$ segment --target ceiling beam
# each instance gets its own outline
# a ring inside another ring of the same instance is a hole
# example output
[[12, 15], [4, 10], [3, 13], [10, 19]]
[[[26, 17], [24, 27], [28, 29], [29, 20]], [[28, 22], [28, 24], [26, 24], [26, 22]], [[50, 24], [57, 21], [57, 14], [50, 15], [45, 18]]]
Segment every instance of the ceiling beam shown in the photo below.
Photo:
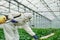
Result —
[[58, 17], [55, 15], [53, 11], [49, 6], [44, 0], [40, 0], [40, 1], [48, 10], [49, 12], [50, 10], [51, 15], [52, 13], [54, 17], [60, 21]]
[[13, 0], [20, 5], [21, 5], [33, 12], [49, 20], [50, 22], [51, 20], [44, 16], [32, 9], [19, 2], [17, 0]]

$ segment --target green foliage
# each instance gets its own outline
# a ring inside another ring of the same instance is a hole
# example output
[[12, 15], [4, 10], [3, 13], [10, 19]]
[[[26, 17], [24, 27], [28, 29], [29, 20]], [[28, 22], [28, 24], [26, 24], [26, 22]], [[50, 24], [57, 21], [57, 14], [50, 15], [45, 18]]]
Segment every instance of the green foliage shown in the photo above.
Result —
[[[31, 29], [39, 36], [37, 37], [45, 36], [46, 35], [54, 32], [55, 34], [55, 35], [47, 39], [43, 39], [46, 40], [60, 40], [60, 29], [50, 29], [52, 28], [48, 29], [44, 29], [36, 28]], [[33, 38], [27, 33], [26, 32], [26, 31], [22, 29], [17, 29], [19, 30], [20, 40], [31, 40]], [[5, 38], [4, 39], [4, 34], [2, 29], [0, 29], [0, 40], [4, 40]]]
[[4, 34], [2, 29], [0, 29], [0, 40], [4, 40], [5, 38], [4, 39]]

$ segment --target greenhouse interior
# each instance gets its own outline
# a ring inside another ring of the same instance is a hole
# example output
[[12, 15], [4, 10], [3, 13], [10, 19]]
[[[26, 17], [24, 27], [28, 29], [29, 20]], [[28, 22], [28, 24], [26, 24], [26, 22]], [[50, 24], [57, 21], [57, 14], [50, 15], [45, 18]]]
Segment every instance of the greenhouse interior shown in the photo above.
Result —
[[[10, 15], [12, 13], [21, 13], [22, 14], [27, 13], [27, 16], [29, 12], [30, 13], [33, 15], [30, 21], [28, 22], [29, 26], [32, 30], [39, 38], [38, 40], [60, 40], [60, 0], [0, 0], [0, 16], [3, 15], [3, 16], [7, 15]], [[9, 39], [8, 36], [6, 38], [5, 35], [6, 37], [5, 33], [6, 35], [5, 31], [8, 30], [6, 31], [10, 30], [8, 29], [9, 25], [6, 23], [2, 24], [1, 22], [0, 24], [0, 40], [30, 40], [35, 40], [31, 35], [22, 28], [19, 26], [18, 27], [19, 39], [16, 37], [15, 38], [17, 39], [10, 39], [12, 38]], [[46, 34], [47, 36], [53, 34], [53, 33], [55, 34], [51, 36], [44, 39], [40, 39], [43, 35], [45, 38]], [[5, 26], [8, 26], [7, 29], [5, 30]], [[1, 20], [2, 18], [3, 17], [0, 18]], [[13, 21], [12, 23], [14, 24]], [[7, 36], [8, 35], [10, 34], [7, 34]], [[25, 28], [27, 28], [26, 26]], [[10, 16], [8, 16], [8, 17], [9, 17]], [[18, 18], [18, 17], [17, 16], [17, 18]], [[3, 20], [2, 19], [2, 21], [3, 21]], [[21, 22], [21, 21], [20, 20], [20, 22]], [[29, 32], [29, 29], [28, 30]], [[13, 37], [13, 36], [12, 35], [12, 37]]]

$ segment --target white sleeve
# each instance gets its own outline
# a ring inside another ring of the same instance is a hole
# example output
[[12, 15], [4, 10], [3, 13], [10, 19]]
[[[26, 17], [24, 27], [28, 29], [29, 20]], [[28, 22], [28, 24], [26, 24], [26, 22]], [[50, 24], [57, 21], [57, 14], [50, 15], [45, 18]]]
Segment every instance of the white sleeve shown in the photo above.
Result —
[[30, 27], [28, 23], [26, 23], [26, 24], [22, 26], [25, 31], [32, 36], [36, 35], [35, 34], [31, 28]]
[[15, 17], [11, 15], [8, 15], [9, 20], [10, 19], [13, 19]]
[[8, 16], [9, 19], [14, 19], [14, 17], [20, 15], [20, 13], [10, 13]]

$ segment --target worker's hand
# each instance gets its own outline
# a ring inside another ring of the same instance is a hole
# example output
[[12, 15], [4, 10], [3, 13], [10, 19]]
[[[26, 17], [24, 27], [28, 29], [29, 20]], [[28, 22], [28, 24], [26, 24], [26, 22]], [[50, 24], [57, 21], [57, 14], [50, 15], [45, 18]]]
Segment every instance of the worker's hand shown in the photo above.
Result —
[[19, 22], [13, 19], [9, 22], [16, 23], [17, 23]]

